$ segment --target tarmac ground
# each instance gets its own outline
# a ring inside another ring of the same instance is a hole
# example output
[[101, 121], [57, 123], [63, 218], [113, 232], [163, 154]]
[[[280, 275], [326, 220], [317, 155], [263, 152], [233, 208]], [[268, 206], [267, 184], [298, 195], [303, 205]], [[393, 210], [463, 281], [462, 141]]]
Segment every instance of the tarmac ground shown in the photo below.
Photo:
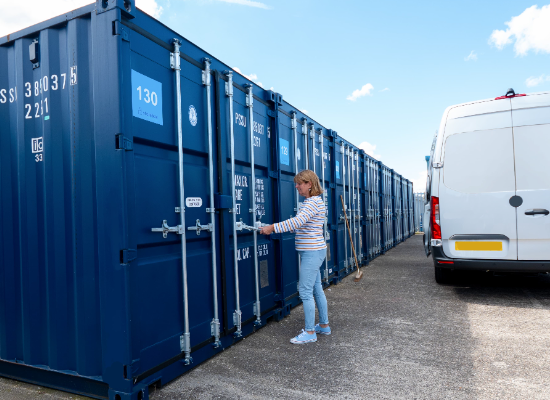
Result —
[[[300, 306], [292, 310], [291, 315], [280, 322], [271, 322], [254, 334], [174, 381], [150, 393], [152, 400], [197, 399], [316, 399], [324, 397], [349, 399], [550, 399], [550, 275], [523, 276], [517, 275], [495, 275], [483, 272], [457, 272], [455, 282], [449, 285], [435, 284], [432, 259], [425, 256], [421, 236], [414, 236], [363, 267], [364, 278], [356, 284], [352, 275], [326, 290], [332, 335], [319, 337], [316, 343], [295, 346], [288, 341], [303, 328], [303, 313]], [[0, 399], [85, 399], [83, 397], [0, 378]]]

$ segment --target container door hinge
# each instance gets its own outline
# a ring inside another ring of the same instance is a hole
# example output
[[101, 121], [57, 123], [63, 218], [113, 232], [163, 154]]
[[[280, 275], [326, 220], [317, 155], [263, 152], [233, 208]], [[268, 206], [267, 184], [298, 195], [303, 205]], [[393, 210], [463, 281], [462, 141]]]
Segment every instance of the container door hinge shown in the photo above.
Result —
[[267, 115], [271, 117], [275, 118], [277, 114], [276, 113], [276, 112], [271, 110], [267, 110]]
[[133, 151], [133, 144], [132, 140], [126, 137], [121, 134], [117, 134], [116, 137], [116, 149], [118, 150]]
[[233, 315], [233, 320], [235, 328], [236, 326], [236, 331], [234, 332], [234, 336], [237, 337], [241, 337], [242, 335], [241, 325], [242, 323], [242, 313], [240, 310], [236, 310]]
[[269, 175], [271, 178], [278, 179], [278, 171], [269, 171]]
[[433, 164], [433, 168], [441, 168], [443, 167], [443, 163], [441, 162], [434, 162]]
[[221, 341], [219, 340], [220, 332], [220, 324], [219, 320], [215, 319], [214, 318], [211, 322], [211, 334], [214, 338], [218, 338], [219, 339], [214, 341], [213, 346], [215, 348], [219, 348], [221, 345]]
[[124, 250], [120, 250], [120, 263], [123, 264], [128, 264], [133, 261], [137, 258], [137, 250], [133, 249], [122, 249]]
[[112, 34], [118, 36], [120, 35], [123, 38], [121, 39], [128, 42], [130, 41], [129, 39], [128, 32], [125, 30], [120, 21], [115, 20], [112, 24]]

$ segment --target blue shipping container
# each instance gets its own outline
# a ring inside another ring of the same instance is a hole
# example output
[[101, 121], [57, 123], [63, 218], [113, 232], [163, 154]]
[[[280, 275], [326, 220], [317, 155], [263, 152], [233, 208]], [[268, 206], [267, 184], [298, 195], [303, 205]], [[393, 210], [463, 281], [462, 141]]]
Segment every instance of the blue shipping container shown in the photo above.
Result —
[[[163, 385], [265, 325], [267, 319], [283, 319], [300, 301], [297, 290], [299, 265], [293, 233], [259, 236], [256, 228], [295, 216], [302, 205], [292, 179], [299, 170], [312, 169], [321, 177], [328, 213], [325, 225], [328, 255], [321, 269], [324, 285], [335, 284], [355, 269], [352, 245], [362, 266], [414, 233], [412, 183], [283, 100], [282, 95], [259, 87], [137, 8], [130, 0], [99, 0], [95, 3], [0, 39], [0, 375], [102, 399], [147, 399], [149, 385]], [[351, 240], [346, 228], [345, 217], [350, 224]]]

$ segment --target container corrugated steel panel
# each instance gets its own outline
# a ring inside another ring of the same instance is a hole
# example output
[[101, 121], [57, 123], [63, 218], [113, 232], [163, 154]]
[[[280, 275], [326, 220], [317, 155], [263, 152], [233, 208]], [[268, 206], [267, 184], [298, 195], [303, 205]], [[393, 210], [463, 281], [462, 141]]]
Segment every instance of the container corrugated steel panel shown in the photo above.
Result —
[[[292, 232], [262, 238], [249, 229], [255, 223], [273, 223], [295, 215], [301, 204], [292, 179], [297, 172], [309, 167], [321, 177], [328, 211], [326, 227], [328, 257], [321, 269], [324, 286], [336, 283], [354, 270], [352, 242], [361, 266], [398, 243], [395, 232], [404, 234], [401, 220], [391, 219], [403, 212], [403, 178], [283, 100], [281, 95], [251, 84], [240, 74], [225, 74], [229, 67], [123, 0], [108, 2], [101, 1], [0, 39], [0, 288], [0, 375], [100, 398], [119, 399], [147, 399], [149, 385], [166, 383], [263, 326], [269, 318], [280, 320], [300, 301], [297, 290], [299, 265]], [[352, 234], [351, 243], [344, 221], [340, 195], [344, 200]], [[173, 38], [181, 44], [180, 60], [170, 54], [177, 51]], [[181, 126], [181, 147], [177, 136]]]

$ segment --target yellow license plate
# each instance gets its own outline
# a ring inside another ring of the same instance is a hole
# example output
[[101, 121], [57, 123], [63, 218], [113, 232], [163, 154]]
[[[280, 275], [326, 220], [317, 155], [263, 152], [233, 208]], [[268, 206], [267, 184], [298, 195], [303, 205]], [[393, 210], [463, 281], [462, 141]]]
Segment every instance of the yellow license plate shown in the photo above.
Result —
[[455, 250], [460, 251], [502, 251], [502, 242], [492, 241], [456, 241], [455, 244]]

